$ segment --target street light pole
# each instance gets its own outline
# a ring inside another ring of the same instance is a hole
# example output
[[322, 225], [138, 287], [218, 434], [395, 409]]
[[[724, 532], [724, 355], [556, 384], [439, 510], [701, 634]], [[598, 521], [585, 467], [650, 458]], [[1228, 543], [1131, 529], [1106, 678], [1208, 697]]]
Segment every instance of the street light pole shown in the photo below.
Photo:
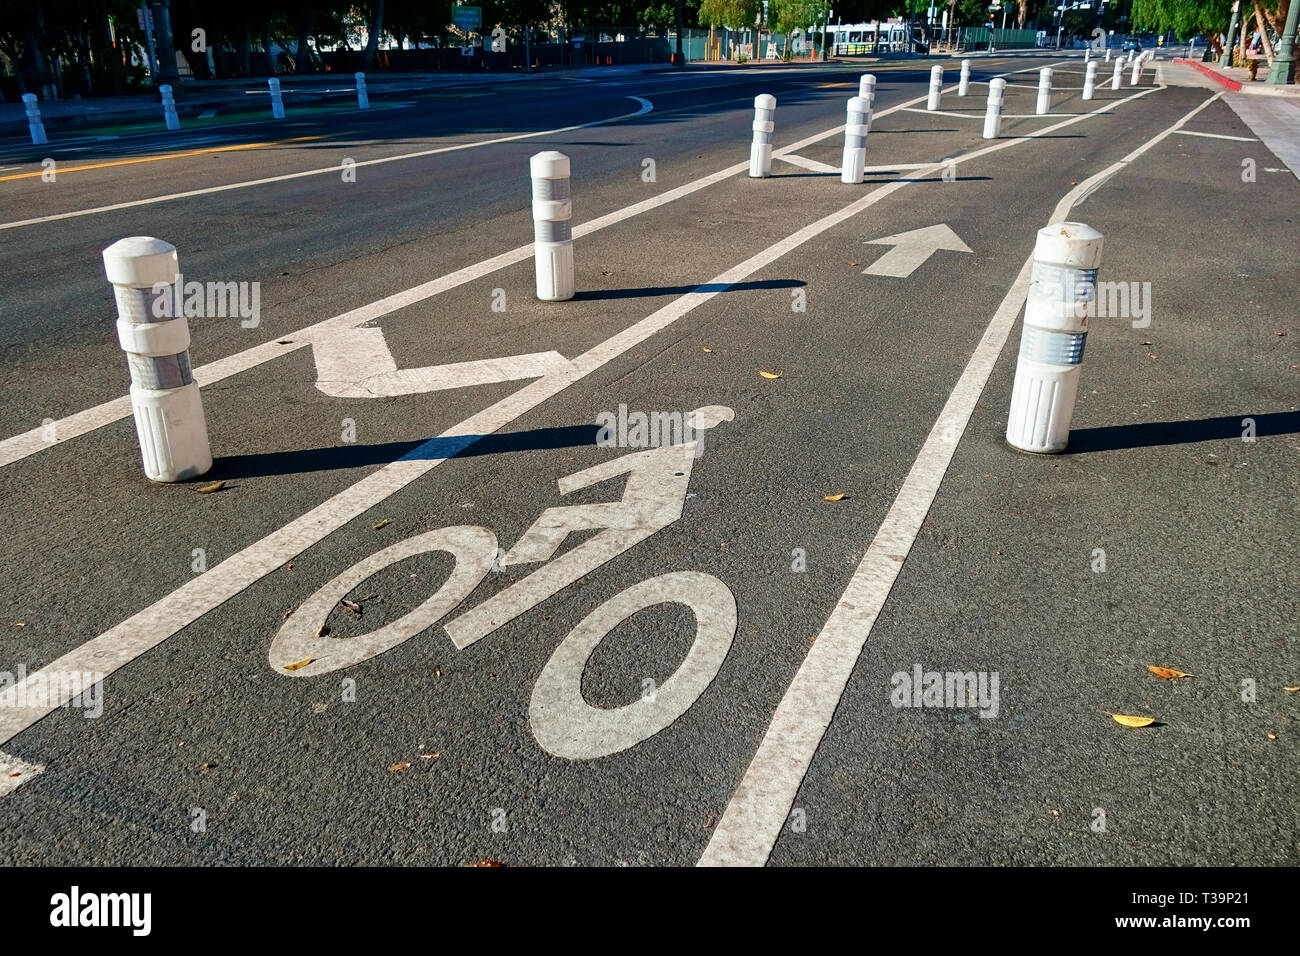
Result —
[[1298, 19], [1300, 12], [1300, 0], [1292, 0], [1282, 38], [1266, 81], [1270, 85], [1284, 85], [1294, 83], [1295, 74], [1294, 47], [1297, 39]]
[[1236, 0], [1233, 5], [1232, 12], [1232, 17], [1225, 47], [1220, 59], [1220, 66], [1227, 67], [1231, 66], [1232, 49], [1234, 45], [1235, 36], [1238, 19], [1240, 0]]

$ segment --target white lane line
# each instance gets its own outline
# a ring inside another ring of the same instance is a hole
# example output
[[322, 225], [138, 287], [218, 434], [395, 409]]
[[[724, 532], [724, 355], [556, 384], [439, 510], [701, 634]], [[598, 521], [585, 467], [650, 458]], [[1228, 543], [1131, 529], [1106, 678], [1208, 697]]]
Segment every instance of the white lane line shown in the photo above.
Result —
[[1259, 142], [1258, 138], [1252, 137], [1245, 137], [1186, 130], [1177, 131], [1179, 135], [1193, 136], [1225, 140], [1243, 142]]
[[840, 168], [836, 167], [800, 156], [792, 154], [788, 154], [778, 157], [774, 157], [786, 162], [814, 172], [825, 173], [833, 173], [837, 174], [841, 172]]
[[[894, 180], [783, 239], [572, 360], [572, 367], [535, 381], [350, 486], [298, 518], [212, 568], [120, 624], [68, 652], [25, 679], [30, 687], [48, 688], [47, 674], [69, 671], [110, 674], [152, 648], [423, 475], [449, 457], [508, 424], [668, 326], [698, 306], [819, 235], [917, 180]], [[58, 699], [66, 689], [60, 681], [60, 695], [29, 693], [45, 704], [0, 709], [0, 744], [5, 743], [72, 698]], [[973, 152], [925, 167], [926, 172], [939, 172], [950, 163], [972, 159], [1031, 141], [1086, 117], [1077, 117], [1021, 137], [998, 141]], [[1102, 107], [1099, 112], [1152, 92], [1150, 88]], [[802, 148], [804, 141], [787, 148]]]
[[[1031, 253], [994, 314], [848, 586], [788, 688], [755, 755], [713, 833], [698, 865], [716, 866], [764, 866], [788, 818], [805, 775], [838, 706], [852, 672], [930, 508], [973, 411], [1020, 312], [1027, 293], [1033, 261]], [[1049, 222], [1063, 221], [1072, 209], [1114, 174], [1173, 133], [1223, 94], [1217, 94], [1118, 162], [1074, 187], [1055, 207]]]
[[0, 751], [0, 798], [6, 796], [44, 771], [45, 767], [41, 765], [28, 763], [10, 754]]
[[[367, 323], [532, 257], [534, 246], [530, 243], [305, 328], [194, 369], [194, 378], [202, 388], [307, 346], [324, 337]], [[0, 441], [0, 468], [9, 464], [132, 415], [130, 396], [124, 396], [55, 421], [49, 432], [43, 426]], [[746, 160], [574, 227], [574, 238], [581, 238], [705, 188], [750, 168]], [[778, 158], [844, 131], [842, 124], [774, 151], [773, 156]], [[878, 116], [888, 115], [921, 100], [923, 96], [880, 112]], [[53, 442], [45, 436], [53, 433]]]
[[[262, 185], [326, 174], [338, 174], [340, 166], [336, 165], [264, 178], [187, 191], [149, 198], [0, 224], [0, 231], [31, 225], [68, 219]], [[359, 168], [538, 137], [552, 135], [609, 124], [642, 116], [652, 111], [653, 103], [641, 97], [629, 96], [640, 104], [639, 110], [606, 119], [548, 130], [510, 135], [487, 140], [464, 143], [362, 161], [354, 164]]]

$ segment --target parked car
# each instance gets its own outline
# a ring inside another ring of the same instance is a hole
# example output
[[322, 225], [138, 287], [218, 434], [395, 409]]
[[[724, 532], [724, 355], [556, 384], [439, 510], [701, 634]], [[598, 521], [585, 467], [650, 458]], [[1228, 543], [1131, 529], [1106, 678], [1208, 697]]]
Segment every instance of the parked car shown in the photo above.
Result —
[[1131, 38], [1126, 40], [1125, 40], [1121, 48], [1123, 52], [1127, 52], [1131, 50], [1137, 53], [1142, 52], [1143, 48], [1141, 43], [1137, 39]]

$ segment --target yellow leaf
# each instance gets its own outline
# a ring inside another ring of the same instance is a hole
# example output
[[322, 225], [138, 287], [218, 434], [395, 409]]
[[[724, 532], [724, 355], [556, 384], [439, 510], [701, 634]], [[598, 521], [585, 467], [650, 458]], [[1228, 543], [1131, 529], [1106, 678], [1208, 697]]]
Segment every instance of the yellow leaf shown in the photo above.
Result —
[[702, 350], [706, 353], [711, 353], [713, 350], [707, 347], [703, 347]]
[[374, 530], [379, 530], [390, 524], [390, 520], [386, 518], [381, 520], [373, 525]]
[[407, 771], [411, 768], [411, 762], [398, 762], [389, 765], [387, 769], [391, 772], [396, 773], [403, 773]]
[[295, 671], [304, 667], [305, 667], [315, 660], [311, 658], [309, 658], [284, 666], [284, 669], [288, 671]]
[[1134, 728], [1139, 728], [1148, 726], [1154, 723], [1154, 718], [1149, 717], [1109, 714], [1116, 722], [1124, 726]]
[[783, 373], [779, 372], [774, 373], [766, 371], [760, 371], [760, 375], [768, 379], [779, 379]]
[[1300, 692], [1300, 686], [1292, 686], [1288, 687], [1283, 687], [1284, 692], [1289, 693], [1293, 693]]
[[216, 492], [222, 490], [225, 485], [225, 481], [217, 481], [198, 488], [197, 491], [198, 494], [207, 494]]
[[1185, 678], [1194, 677], [1194, 675], [1177, 670], [1160, 666], [1148, 665], [1148, 670], [1158, 677], [1165, 680], [1177, 680]]
[[846, 497], [846, 493], [836, 493], [838, 494], [827, 495], [823, 496], [823, 500], [832, 502], [836, 502], [842, 500]]

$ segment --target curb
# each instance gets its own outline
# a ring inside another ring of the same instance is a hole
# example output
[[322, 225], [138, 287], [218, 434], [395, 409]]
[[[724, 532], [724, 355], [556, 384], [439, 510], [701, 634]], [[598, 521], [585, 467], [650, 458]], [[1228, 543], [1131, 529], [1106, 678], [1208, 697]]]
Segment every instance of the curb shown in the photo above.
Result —
[[1189, 66], [1211, 79], [1230, 90], [1238, 92], [1242, 90], [1242, 84], [1206, 66], [1201, 62], [1183, 58], [1175, 58], [1172, 62]]

